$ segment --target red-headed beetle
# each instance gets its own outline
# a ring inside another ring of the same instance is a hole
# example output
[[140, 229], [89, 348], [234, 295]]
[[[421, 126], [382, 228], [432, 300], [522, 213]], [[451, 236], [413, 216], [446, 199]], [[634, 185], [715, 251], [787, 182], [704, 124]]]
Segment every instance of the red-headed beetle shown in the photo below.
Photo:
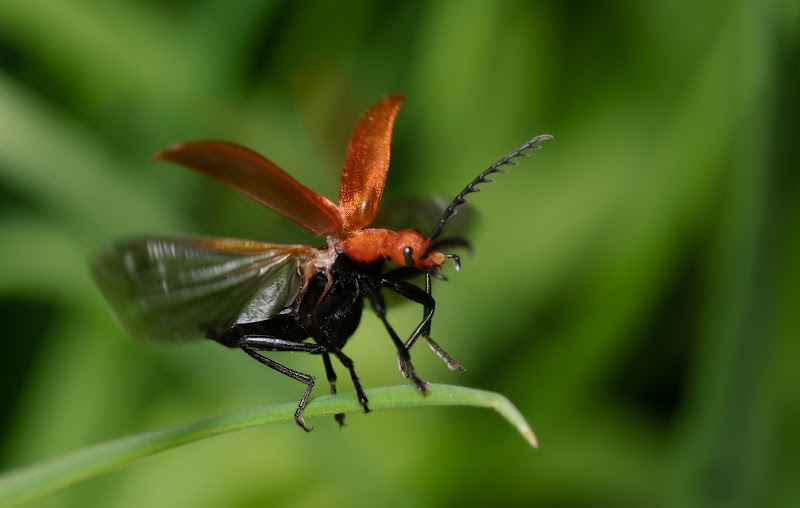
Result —
[[[216, 179], [297, 224], [315, 236], [327, 238], [326, 246], [264, 244], [258, 241], [222, 238], [146, 237], [117, 245], [97, 255], [92, 267], [96, 282], [121, 322], [133, 336], [150, 341], [183, 341], [204, 336], [230, 348], [239, 348], [262, 364], [307, 385], [294, 415], [297, 424], [308, 432], [302, 413], [314, 384], [314, 377], [288, 368], [258, 352], [297, 351], [321, 355], [332, 393], [336, 393], [332, 354], [348, 369], [361, 405], [368, 412], [368, 402], [351, 359], [341, 351], [360, 323], [365, 298], [384, 325], [397, 350], [400, 370], [422, 394], [428, 389], [411, 364], [410, 350], [421, 335], [452, 370], [465, 370], [429, 337], [435, 302], [431, 294], [431, 277], [443, 279], [440, 270], [444, 262], [451, 259], [459, 270], [459, 257], [442, 249], [467, 246], [462, 238], [439, 239], [444, 227], [478, 184], [492, 181], [487, 177], [539, 147], [537, 143], [551, 139], [550, 135], [539, 135], [499, 160], [476, 177], [451, 202], [429, 237], [413, 229], [395, 230], [368, 228], [375, 217], [388, 171], [393, 123], [404, 98], [402, 94], [384, 97], [367, 110], [356, 125], [346, 152], [337, 205], [296, 181], [272, 162], [245, 147], [225, 142], [203, 141], [176, 144], [154, 155], [154, 160], [180, 164]], [[423, 306], [425, 316], [404, 342], [387, 321], [382, 287]], [[424, 275], [424, 289], [408, 281], [411, 277]], [[335, 417], [342, 424], [344, 415]]]

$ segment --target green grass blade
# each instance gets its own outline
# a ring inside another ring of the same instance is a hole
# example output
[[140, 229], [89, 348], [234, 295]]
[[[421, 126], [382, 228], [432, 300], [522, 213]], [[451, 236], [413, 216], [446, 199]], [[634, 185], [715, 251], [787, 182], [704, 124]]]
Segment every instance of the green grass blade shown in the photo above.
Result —
[[[211, 418], [178, 426], [124, 437], [91, 446], [36, 464], [6, 472], [0, 476], [0, 507], [18, 506], [119, 468], [133, 461], [194, 441], [238, 430], [274, 423], [292, 421], [296, 402], [254, 408], [236, 413]], [[454, 386], [432, 384], [427, 396], [422, 396], [411, 386], [394, 386], [366, 390], [372, 411], [418, 407], [443, 406], [470, 406], [490, 408], [496, 411], [515, 427], [532, 447], [537, 447], [536, 437], [523, 416], [504, 396], [496, 393]], [[309, 402], [304, 413], [306, 418], [362, 411], [354, 393], [343, 393], [335, 396], [327, 395], [316, 398]]]

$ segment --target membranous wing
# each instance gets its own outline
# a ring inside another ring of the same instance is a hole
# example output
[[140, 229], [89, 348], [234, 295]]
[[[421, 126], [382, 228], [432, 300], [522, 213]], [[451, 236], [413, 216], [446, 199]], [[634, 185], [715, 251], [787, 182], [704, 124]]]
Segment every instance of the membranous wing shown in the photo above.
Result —
[[278, 245], [238, 239], [149, 237], [117, 245], [101, 253], [93, 262], [92, 271], [98, 285], [124, 327], [136, 338], [147, 341], [180, 341], [202, 338], [203, 330], [214, 329], [221, 330], [234, 324], [263, 320], [289, 310], [297, 298], [303, 282], [303, 269], [313, 254], [313, 248], [300, 245]]

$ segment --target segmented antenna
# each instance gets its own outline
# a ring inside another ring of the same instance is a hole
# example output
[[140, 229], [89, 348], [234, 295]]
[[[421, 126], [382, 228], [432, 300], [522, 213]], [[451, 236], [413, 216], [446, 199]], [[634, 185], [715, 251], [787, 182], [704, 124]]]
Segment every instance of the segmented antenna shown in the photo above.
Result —
[[535, 137], [501, 159], [496, 162], [480, 174], [463, 189], [454, 199], [446, 209], [440, 221], [433, 232], [430, 237], [433, 240], [441, 233], [448, 220], [456, 213], [456, 208], [461, 205], [467, 202], [466, 195], [482, 191], [476, 187], [478, 184], [494, 182], [488, 176], [495, 173], [504, 173], [508, 172], [500, 167], [507, 165], [512, 166], [517, 165], [516, 158], [526, 158], [530, 155], [524, 152], [531, 150], [539, 150], [541, 147], [535, 144], [544, 141], [551, 140], [553, 137], [547, 134], [543, 134]]

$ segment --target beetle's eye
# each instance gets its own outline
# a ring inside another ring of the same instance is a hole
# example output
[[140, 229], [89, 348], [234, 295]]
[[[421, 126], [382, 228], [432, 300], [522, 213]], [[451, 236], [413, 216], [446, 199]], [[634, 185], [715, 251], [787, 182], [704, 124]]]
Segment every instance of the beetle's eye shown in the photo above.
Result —
[[405, 264], [408, 266], [413, 266], [414, 264], [413, 253], [413, 249], [409, 246], [408, 246], [404, 248], [403, 253]]

